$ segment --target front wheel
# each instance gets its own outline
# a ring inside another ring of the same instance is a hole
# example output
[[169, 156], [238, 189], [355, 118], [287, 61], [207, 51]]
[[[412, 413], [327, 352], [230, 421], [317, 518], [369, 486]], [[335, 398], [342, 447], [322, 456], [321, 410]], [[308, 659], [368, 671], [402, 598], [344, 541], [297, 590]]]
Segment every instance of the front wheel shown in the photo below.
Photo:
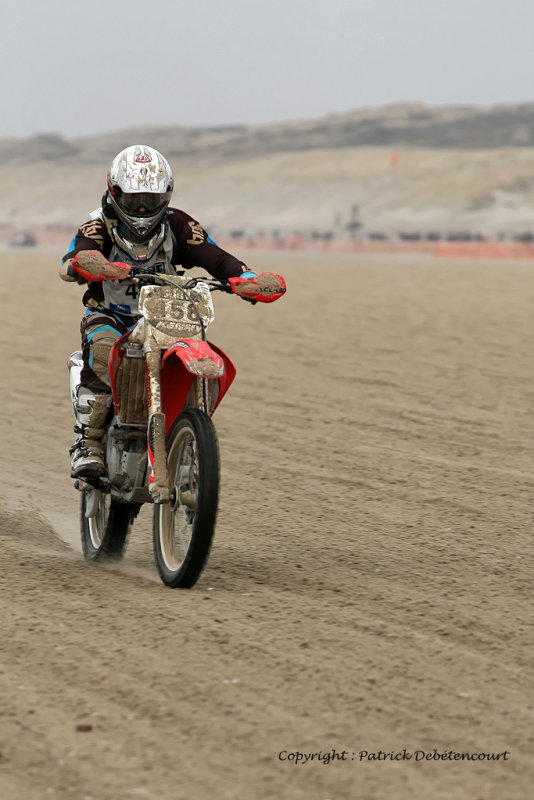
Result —
[[126, 543], [129, 527], [139, 509], [139, 504], [121, 503], [111, 498], [109, 494], [95, 489], [82, 490], [81, 505], [81, 536], [83, 553], [86, 560], [93, 561], [118, 560], [122, 558]]
[[219, 469], [218, 445], [215, 429], [209, 416], [199, 409], [189, 409], [178, 417], [167, 439], [167, 461], [170, 495], [170, 502], [155, 505], [153, 531], [155, 557], [161, 579], [167, 585], [174, 588], [189, 588], [196, 583], [208, 558], [214, 531], [218, 503]]

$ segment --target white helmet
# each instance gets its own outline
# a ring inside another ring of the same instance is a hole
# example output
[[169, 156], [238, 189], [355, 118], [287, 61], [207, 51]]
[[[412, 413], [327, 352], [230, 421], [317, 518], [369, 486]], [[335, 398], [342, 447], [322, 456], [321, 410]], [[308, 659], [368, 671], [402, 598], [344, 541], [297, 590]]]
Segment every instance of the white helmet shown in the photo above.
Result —
[[121, 151], [112, 162], [107, 178], [110, 201], [117, 216], [127, 227], [136, 238], [146, 237], [163, 218], [169, 203], [174, 185], [172, 170], [167, 160], [155, 149], [145, 145], [132, 145]]

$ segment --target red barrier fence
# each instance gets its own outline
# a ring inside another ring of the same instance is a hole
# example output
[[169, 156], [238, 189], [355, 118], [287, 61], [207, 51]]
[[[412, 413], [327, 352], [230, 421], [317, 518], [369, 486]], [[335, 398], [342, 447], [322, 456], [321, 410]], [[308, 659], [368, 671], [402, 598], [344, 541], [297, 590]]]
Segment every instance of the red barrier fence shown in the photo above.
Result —
[[461, 242], [403, 241], [399, 240], [377, 241], [362, 239], [349, 240], [337, 239], [325, 241], [319, 240], [301, 239], [297, 242], [289, 240], [281, 241], [268, 238], [258, 239], [251, 238], [233, 239], [222, 238], [218, 240], [220, 246], [230, 251], [247, 249], [267, 250], [329, 252], [387, 255], [404, 254], [425, 254], [431, 257], [455, 259], [534, 259], [534, 243], [504, 242]]
[[435, 244], [435, 256], [445, 258], [482, 259], [534, 259], [534, 243], [504, 242], [439, 242]]
[[347, 240], [340, 239], [320, 240], [301, 239], [297, 242], [274, 240], [269, 238], [257, 239], [252, 238], [232, 239], [223, 238], [218, 240], [219, 245], [231, 251], [247, 249], [268, 250], [296, 250], [300, 251], [395, 255], [396, 254], [425, 254], [431, 257], [454, 259], [534, 259], [534, 243], [506, 242], [493, 242], [403, 241], [399, 240], [377, 241], [363, 239]]

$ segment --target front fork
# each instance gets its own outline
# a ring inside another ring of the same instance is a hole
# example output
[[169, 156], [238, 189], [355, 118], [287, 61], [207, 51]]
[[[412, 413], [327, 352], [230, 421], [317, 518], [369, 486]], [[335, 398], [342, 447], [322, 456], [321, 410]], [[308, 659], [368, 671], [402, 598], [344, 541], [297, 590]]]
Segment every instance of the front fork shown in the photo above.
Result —
[[161, 374], [162, 352], [159, 348], [146, 350], [146, 379], [148, 418], [147, 439], [148, 465], [148, 489], [154, 503], [164, 503], [169, 501], [169, 493], [167, 469], [165, 419], [161, 403]]
[[[148, 459], [148, 489], [154, 503], [164, 503], [169, 502], [170, 497], [167, 464], [166, 441], [166, 422], [161, 403], [161, 384], [162, 350], [156, 346], [145, 345], [147, 402], [148, 412], [147, 445]], [[207, 413], [209, 406], [207, 380], [198, 375], [195, 380], [195, 406]]]

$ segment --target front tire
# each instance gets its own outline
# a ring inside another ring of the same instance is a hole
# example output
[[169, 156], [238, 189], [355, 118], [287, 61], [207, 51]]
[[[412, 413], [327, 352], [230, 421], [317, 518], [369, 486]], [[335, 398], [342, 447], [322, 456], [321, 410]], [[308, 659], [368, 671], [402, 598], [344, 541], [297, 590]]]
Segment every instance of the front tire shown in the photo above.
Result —
[[168, 586], [175, 588], [190, 588], [196, 583], [208, 558], [214, 531], [218, 504], [219, 470], [218, 446], [215, 429], [209, 415], [197, 409], [189, 409], [178, 417], [167, 439], [167, 465], [171, 502], [155, 505], [153, 531], [155, 557], [161, 579]]
[[[91, 561], [101, 561], [120, 560], [124, 553], [129, 527], [139, 508], [139, 504], [121, 503], [111, 498], [109, 494], [95, 489], [90, 489], [82, 491], [80, 516], [81, 526], [81, 537], [83, 553], [86, 560]], [[88, 511], [91, 515], [87, 516]]]

